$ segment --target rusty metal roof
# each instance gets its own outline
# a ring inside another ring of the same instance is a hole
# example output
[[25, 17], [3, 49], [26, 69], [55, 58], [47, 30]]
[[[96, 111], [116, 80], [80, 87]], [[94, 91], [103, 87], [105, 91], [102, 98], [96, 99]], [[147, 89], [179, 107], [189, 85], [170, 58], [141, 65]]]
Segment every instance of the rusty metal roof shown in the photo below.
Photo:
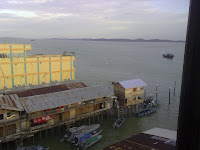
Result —
[[15, 94], [11, 95], [5, 95], [1, 97], [0, 98], [0, 108], [5, 109], [7, 109], [19, 111], [25, 110], [24, 109], [21, 104], [19, 100], [18, 99], [19, 97]]
[[132, 136], [132, 137], [126, 139], [114, 144], [107, 147], [102, 150], [127, 150], [125, 149], [132, 150], [175, 150], [176, 148], [175, 143], [176, 141], [170, 139], [164, 138], [163, 139], [158, 136], [156, 136], [157, 138], [153, 135], [149, 134], [141, 133], [140, 134]]
[[105, 96], [113, 95], [113, 93], [108, 87], [101, 85], [97, 85], [99, 86], [95, 86], [80, 88], [76, 89], [68, 90], [57, 92], [40, 95], [38, 95], [27, 97], [20, 98], [19, 100], [23, 106], [27, 113], [29, 113], [44, 110], [54, 108], [75, 103], [82, 101], [85, 101], [94, 99], [102, 97], [107, 97]]
[[17, 94], [17, 96], [21, 98], [22, 97], [27, 97], [31, 96], [44, 94], [56, 92], [68, 90], [79, 88], [87, 87], [86, 85], [81, 82], [77, 82], [75, 83], [71, 83], [67, 84], [57, 85], [45, 87], [32, 89], [28, 89], [24, 91], [18, 91], [14, 92], [10, 93], [12, 92], [8, 93], [11, 95], [12, 94]]

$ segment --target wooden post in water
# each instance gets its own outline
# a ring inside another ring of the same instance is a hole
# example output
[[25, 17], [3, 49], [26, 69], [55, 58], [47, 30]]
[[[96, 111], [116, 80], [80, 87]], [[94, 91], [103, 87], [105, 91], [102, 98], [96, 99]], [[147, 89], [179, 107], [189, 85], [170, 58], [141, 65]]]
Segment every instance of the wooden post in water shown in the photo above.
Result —
[[176, 84], [176, 80], [175, 82], [174, 87], [174, 96], [175, 94]]
[[46, 130], [46, 139], [47, 137], [47, 128]]
[[67, 130], [69, 130], [69, 128], [70, 124], [68, 122], [67, 126]]
[[157, 99], [157, 94], [158, 92], [157, 87], [158, 85], [156, 83], [156, 101]]
[[7, 149], [9, 150], [9, 142], [7, 142]]
[[90, 124], [90, 115], [89, 117], [89, 126]]
[[169, 106], [170, 104], [170, 86], [169, 88]]

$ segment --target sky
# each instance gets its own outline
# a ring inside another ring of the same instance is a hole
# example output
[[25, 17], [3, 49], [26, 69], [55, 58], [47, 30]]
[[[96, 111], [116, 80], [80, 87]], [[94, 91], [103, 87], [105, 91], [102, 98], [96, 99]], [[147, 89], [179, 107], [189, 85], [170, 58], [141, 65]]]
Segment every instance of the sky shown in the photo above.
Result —
[[160, 39], [185, 40], [186, 34], [189, 5], [189, 0], [0, 0], [0, 37], [9, 37], [32, 38], [122, 38], [137, 39], [135, 38], [154, 39], [158, 38]]

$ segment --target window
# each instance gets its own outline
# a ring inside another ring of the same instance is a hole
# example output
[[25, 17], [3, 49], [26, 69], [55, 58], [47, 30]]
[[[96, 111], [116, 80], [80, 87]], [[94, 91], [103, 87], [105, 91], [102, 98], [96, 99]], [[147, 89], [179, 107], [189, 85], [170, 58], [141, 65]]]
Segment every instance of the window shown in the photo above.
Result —
[[133, 88], [133, 92], [137, 91], [137, 88]]
[[0, 120], [3, 120], [4, 118], [3, 114], [0, 114]]
[[136, 100], [136, 97], [133, 97], [133, 100]]
[[13, 112], [9, 112], [11, 113], [7, 113], [7, 119], [15, 117], [15, 113]]

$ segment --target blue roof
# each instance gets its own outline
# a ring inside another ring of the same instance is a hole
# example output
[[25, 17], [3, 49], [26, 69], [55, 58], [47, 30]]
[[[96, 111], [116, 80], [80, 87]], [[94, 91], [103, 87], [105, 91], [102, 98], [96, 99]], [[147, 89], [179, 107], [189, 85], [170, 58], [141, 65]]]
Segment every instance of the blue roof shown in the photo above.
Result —
[[125, 89], [133, 88], [147, 86], [147, 84], [141, 79], [133, 79], [131, 80], [119, 81], [119, 84]]

